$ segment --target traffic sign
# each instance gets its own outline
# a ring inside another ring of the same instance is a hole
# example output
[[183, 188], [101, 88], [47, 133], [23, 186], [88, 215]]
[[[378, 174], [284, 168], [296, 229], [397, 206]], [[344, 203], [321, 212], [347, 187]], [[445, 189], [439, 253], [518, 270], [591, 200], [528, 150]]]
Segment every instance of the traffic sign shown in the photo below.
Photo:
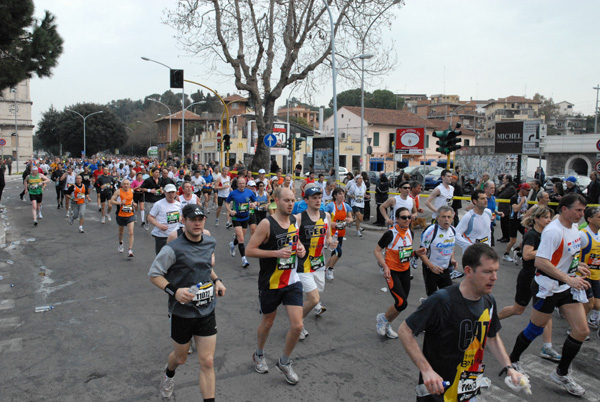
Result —
[[6, 140], [4, 139], [0, 139], [0, 146], [5, 146], [6, 144]]
[[600, 161], [599, 161], [595, 164], [594, 168], [597, 173], [600, 173]]
[[599, 140], [596, 145], [598, 151], [600, 151], [600, 140]]
[[221, 133], [219, 131], [217, 134], [217, 143], [221, 143], [222, 137]]
[[265, 135], [263, 141], [266, 146], [271, 148], [277, 145], [277, 137], [272, 133], [270, 134]]

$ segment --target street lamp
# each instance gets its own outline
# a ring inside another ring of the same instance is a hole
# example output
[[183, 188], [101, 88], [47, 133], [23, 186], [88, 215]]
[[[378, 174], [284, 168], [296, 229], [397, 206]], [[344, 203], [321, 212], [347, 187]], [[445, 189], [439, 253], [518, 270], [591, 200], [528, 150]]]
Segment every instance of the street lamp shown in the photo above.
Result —
[[85, 116], [75, 111], [70, 109], [66, 109], [66, 110], [74, 113], [80, 116], [83, 120], [83, 136], [84, 142], [83, 153], [84, 157], [87, 157], [86, 148], [86, 122], [87, 118], [93, 115], [103, 113], [103, 111], [99, 111], [91, 113]]
[[195, 102], [191, 104], [186, 107], [185, 106], [185, 110], [189, 109], [190, 107], [196, 105], [205, 104], [208, 102], [204, 101], [197, 101], [199, 102]]
[[334, 177], [336, 181], [338, 180], [339, 168], [338, 126], [337, 115], [337, 101], [336, 78], [337, 75], [336, 70], [335, 58], [336, 54], [335, 49], [335, 32], [334, 21], [331, 9], [326, 0], [322, 0], [328, 12], [330, 23], [331, 49], [332, 60], [333, 100], [334, 133]]
[[169, 147], [171, 144], [172, 139], [171, 134], [171, 112], [170, 107], [160, 101], [152, 98], [148, 98], [148, 100], [158, 103], [164, 106], [168, 109], [169, 113]]
[[[181, 128], [182, 138], [181, 142], [182, 152], [182, 162], [185, 161], [185, 145], [184, 138], [185, 134], [184, 133], [185, 111], [185, 92], [182, 84], [182, 119]], [[165, 64], [152, 59], [150, 59], [146, 57], [140, 57], [145, 61], [149, 61], [163, 66], [169, 69], [170, 70], [174, 70]]]

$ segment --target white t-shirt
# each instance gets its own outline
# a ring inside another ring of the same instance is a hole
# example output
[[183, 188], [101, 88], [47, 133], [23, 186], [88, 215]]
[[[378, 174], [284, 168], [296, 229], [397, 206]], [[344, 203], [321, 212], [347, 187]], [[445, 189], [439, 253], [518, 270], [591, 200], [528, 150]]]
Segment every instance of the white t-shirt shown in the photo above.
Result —
[[350, 188], [350, 189], [348, 193], [349, 195], [353, 195], [354, 197], [355, 198], [351, 198], [351, 206], [354, 207], [364, 208], [364, 200], [366, 193], [366, 186], [363, 182], [360, 188], [356, 183]]
[[[440, 190], [440, 195], [436, 197], [433, 203], [434, 207], [437, 209], [442, 206], [445, 205], [451, 206], [453, 199], [452, 201], [454, 191], [454, 187], [450, 185], [446, 188], [443, 184], [440, 184], [435, 188]], [[434, 212], [431, 217], [435, 219], [437, 216], [437, 212]]]
[[[556, 219], [544, 228], [541, 238], [541, 242], [536, 254], [536, 257], [544, 258], [552, 262], [557, 269], [570, 276], [574, 276], [578, 266], [580, 259], [581, 242], [579, 230], [576, 224], [569, 228], [563, 226], [559, 219]], [[568, 284], [563, 284], [558, 287], [558, 281], [552, 279], [553, 284], [552, 293], [558, 293], [564, 291], [570, 288]], [[539, 284], [543, 283], [543, 278], [549, 278], [544, 274], [535, 276], [536, 282]]]
[[165, 224], [169, 227], [165, 232], [156, 227], [151, 232], [153, 236], [160, 237], [168, 237], [171, 232], [179, 228], [179, 223], [181, 215], [182, 205], [177, 199], [173, 203], [169, 203], [166, 199], [161, 199], [153, 205], [150, 213], [156, 220], [160, 224]]
[[194, 176], [191, 178], [191, 182], [193, 186], [193, 192], [197, 192], [201, 190], [204, 185], [206, 185], [206, 183], [205, 179], [201, 176], [198, 177]]
[[185, 197], [183, 194], [179, 196], [179, 201], [181, 204], [181, 206], [182, 208], [189, 204], [201, 204], [198, 199], [198, 197], [196, 194], [192, 194], [192, 196], [190, 200], [189, 201], [185, 199]]
[[491, 246], [491, 232], [492, 212], [486, 208], [481, 215], [476, 214], [474, 209], [467, 212], [460, 221], [456, 228], [456, 243], [464, 250], [474, 243], [485, 243]]
[[454, 250], [456, 237], [455, 234], [455, 230], [452, 226], [445, 230], [439, 225], [435, 224], [426, 229], [421, 236], [421, 246], [428, 248], [428, 257], [432, 264], [444, 269], [448, 269], [453, 251]]

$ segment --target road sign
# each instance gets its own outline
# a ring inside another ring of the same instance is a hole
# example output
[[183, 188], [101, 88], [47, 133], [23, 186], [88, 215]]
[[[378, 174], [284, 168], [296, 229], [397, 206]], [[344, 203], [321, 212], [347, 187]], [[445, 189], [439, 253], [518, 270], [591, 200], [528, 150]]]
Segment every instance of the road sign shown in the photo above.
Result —
[[6, 144], [6, 140], [4, 139], [0, 139], [0, 146], [5, 146]]
[[600, 173], [600, 161], [599, 161], [595, 164], [594, 168], [597, 173]]
[[274, 123], [273, 126], [273, 132], [276, 133], [286, 133], [287, 131], [286, 126], [287, 128], [287, 124], [283, 123]]
[[524, 121], [523, 124], [523, 144], [522, 153], [525, 155], [540, 155], [540, 129], [541, 121]]
[[219, 131], [217, 134], [217, 143], [221, 143], [222, 137], [221, 133]]
[[277, 145], [277, 138], [273, 133], [265, 135], [263, 141], [266, 146], [271, 148]]
[[598, 151], [600, 151], [600, 140], [599, 140], [596, 145]]
[[395, 147], [396, 153], [416, 155], [423, 155], [424, 151], [425, 128], [409, 128], [401, 129], [396, 129]]

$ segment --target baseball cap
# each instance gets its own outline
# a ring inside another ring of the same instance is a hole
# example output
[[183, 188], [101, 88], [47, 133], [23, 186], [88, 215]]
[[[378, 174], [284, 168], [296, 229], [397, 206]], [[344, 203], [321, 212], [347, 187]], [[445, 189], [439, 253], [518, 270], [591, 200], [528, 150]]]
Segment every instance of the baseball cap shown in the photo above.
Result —
[[258, 173], [261, 174], [266, 174], [266, 171], [263, 169], [259, 169]]
[[167, 184], [164, 188], [164, 192], [166, 193], [171, 192], [176, 192], [177, 190], [175, 186], [176, 185], [171, 184]]
[[321, 187], [317, 186], [315, 186], [305, 189], [305, 193], [304, 198], [308, 198], [313, 195], [318, 194], [322, 194], [322, 190]]
[[530, 185], [527, 183], [523, 183], [519, 185], [518, 188], [520, 190], [522, 189], [529, 190], [531, 189]]
[[205, 217], [206, 216], [203, 210], [199, 205], [195, 204], [187, 204], [182, 210], [182, 214], [184, 218], [191, 218], [199, 216]]
[[575, 183], [577, 182], [577, 178], [573, 176], [570, 176], [566, 178], [566, 181], [573, 182], [571, 183]]
[[255, 187], [256, 186], [256, 182], [253, 180], [249, 180], [247, 184], [247, 186], [251, 187]]

